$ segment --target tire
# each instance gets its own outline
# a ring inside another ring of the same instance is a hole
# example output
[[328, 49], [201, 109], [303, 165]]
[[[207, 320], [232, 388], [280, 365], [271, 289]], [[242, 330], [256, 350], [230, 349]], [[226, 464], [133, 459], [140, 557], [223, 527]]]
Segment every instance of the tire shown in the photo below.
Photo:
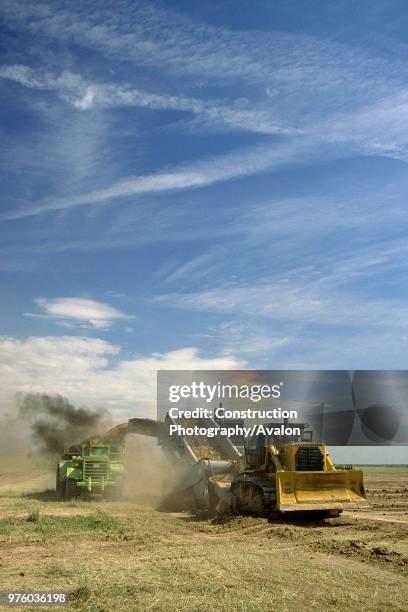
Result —
[[60, 500], [64, 499], [64, 494], [65, 492], [63, 487], [63, 483], [61, 482], [60, 473], [59, 467], [57, 467], [56, 472], [56, 497], [59, 501]]
[[78, 497], [80, 494], [76, 485], [76, 481], [68, 477], [65, 481], [65, 498], [68, 500], [72, 498]]

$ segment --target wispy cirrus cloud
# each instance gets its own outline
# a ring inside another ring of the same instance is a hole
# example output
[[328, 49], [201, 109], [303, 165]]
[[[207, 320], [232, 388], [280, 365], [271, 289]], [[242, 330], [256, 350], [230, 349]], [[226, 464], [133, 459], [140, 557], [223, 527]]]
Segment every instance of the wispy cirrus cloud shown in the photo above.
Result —
[[[408, 122], [404, 120], [408, 115], [408, 93], [404, 90], [397, 96], [389, 96], [373, 105], [351, 113], [336, 114], [330, 119], [316, 125], [304, 126], [303, 132], [270, 125], [270, 132], [287, 134], [283, 141], [260, 145], [208, 159], [197, 160], [171, 170], [147, 175], [125, 177], [105, 188], [78, 195], [38, 203], [31, 206], [3, 213], [0, 219], [17, 219], [52, 211], [67, 210], [86, 205], [95, 205], [136, 195], [165, 193], [170, 191], [197, 189], [218, 183], [277, 169], [289, 164], [308, 164], [328, 159], [344, 158], [354, 155], [380, 155], [403, 161], [408, 161]], [[203, 102], [170, 96], [159, 96], [142, 92], [122, 90], [114, 85], [96, 87], [84, 85], [78, 75], [66, 75], [58, 79], [44, 76], [38, 80], [38, 88], [43, 89], [47, 86], [69, 93], [70, 103], [83, 110], [90, 108], [99, 100], [102, 104], [117, 104], [186, 110], [198, 113], [211, 113], [223, 118], [223, 109], [206, 107]], [[250, 129], [254, 119], [256, 126], [254, 130], [263, 131], [261, 116], [254, 112], [249, 120], [247, 111], [225, 110], [224, 120], [228, 114], [232, 122]], [[14, 71], [5, 67], [0, 75], [34, 87], [37, 80], [29, 73], [17, 66]]]
[[[166, 78], [167, 93], [160, 82], [158, 93], [138, 87], [130, 71], [128, 81], [108, 82], [83, 76], [70, 71], [58, 71], [57, 66], [36, 69], [20, 64], [3, 65], [0, 75], [30, 88], [54, 91], [63, 100], [79, 111], [124, 107], [191, 112], [209, 130], [218, 125], [264, 134], [280, 135], [280, 141], [220, 155], [195, 160], [145, 174], [115, 176], [110, 185], [98, 188], [98, 176], [92, 182], [96, 189], [74, 191], [66, 197], [37, 198], [30, 205], [3, 213], [2, 219], [18, 219], [53, 211], [72, 210], [81, 206], [95, 206], [135, 196], [201, 188], [293, 164], [302, 164], [357, 155], [381, 155], [406, 162], [408, 149], [408, 135], [404, 119], [408, 113], [407, 96], [404, 88], [408, 73], [406, 66], [397, 56], [303, 34], [272, 32], [257, 33], [231, 30], [193, 21], [175, 10], [139, 2], [100, 5], [91, 1], [79, 10], [72, 5], [34, 3], [27, 0], [18, 6], [6, 1], [0, 9], [7, 23], [47, 39], [57, 37], [67, 45], [79, 43], [103, 54], [110, 61], [142, 62], [145, 67], [169, 71], [177, 79], [177, 94], [172, 93], [174, 79]], [[221, 99], [213, 97], [222, 78], [246, 83], [245, 95], [238, 98], [228, 88]], [[190, 94], [197, 89], [197, 77], [214, 86], [206, 99]], [[100, 145], [98, 151], [92, 148], [96, 161], [104, 149]], [[180, 87], [180, 74], [189, 76]], [[84, 148], [75, 145], [76, 152]]]
[[[218, 86], [226, 80], [245, 82], [248, 87], [243, 98], [243, 107], [234, 108], [231, 102], [224, 104], [205, 102], [190, 95], [172, 95], [145, 92], [132, 84], [103, 84], [91, 102], [98, 103], [144, 105], [159, 108], [174, 108], [207, 115], [208, 122], [223, 121], [242, 128], [267, 133], [301, 130], [336, 113], [358, 111], [363, 105], [372, 104], [399, 91], [408, 78], [407, 64], [397, 54], [349, 45], [340, 42], [298, 33], [235, 31], [201, 22], [196, 22], [179, 11], [142, 2], [106, 4], [90, 3], [76, 11], [74, 5], [62, 7], [55, 3], [41, 4], [27, 0], [17, 5], [5, 1], [0, 10], [5, 20], [14, 27], [21, 28], [46, 38], [55, 38], [68, 44], [80, 44], [99, 51], [109, 60], [130, 62], [173, 73], [180, 91], [180, 75], [187, 75], [182, 88], [189, 91], [197, 90], [197, 80]], [[24, 67], [14, 70], [14, 76], [27, 85], [59, 87], [69, 85], [64, 77], [41, 75], [36, 79]], [[93, 92], [93, 83], [88, 83], [89, 90], [83, 92], [78, 104]], [[73, 86], [75, 80], [83, 89], [86, 83], [79, 83], [77, 77], [71, 77]], [[171, 79], [165, 78], [171, 87]]]
[[150, 3], [121, 1], [110, 3], [89, 2], [85, 6], [65, 5], [55, 2], [43, 3], [26, 0], [16, 4], [9, 0], [2, 3], [1, 11], [6, 21], [14, 27], [21, 27], [39, 35], [80, 44], [100, 51], [112, 58], [142, 63], [146, 66], [160, 66], [173, 73], [195, 75], [209, 79], [243, 79], [250, 82], [266, 83], [273, 97], [275, 84], [281, 85], [281, 90], [291, 91], [292, 84], [297, 83], [300, 89], [304, 84], [313, 82], [315, 93], [334, 85], [338, 88], [340, 80], [344, 96], [352, 86], [357, 88], [355, 94], [375, 88], [383, 81], [378, 76], [387, 67], [388, 76], [393, 77], [407, 72], [403, 62], [393, 61], [387, 52], [376, 58], [367, 48], [356, 48], [340, 43], [299, 33], [263, 32], [238, 31], [195, 21], [181, 11]]
[[37, 318], [48, 318], [53, 320], [59, 325], [66, 327], [78, 327], [88, 329], [107, 329], [116, 321], [130, 318], [129, 316], [108, 304], [85, 298], [75, 297], [67, 297], [48, 300], [41, 298], [34, 299], [40, 313], [25, 313], [25, 316]]
[[408, 161], [408, 83], [394, 90], [392, 94], [384, 96], [371, 103], [367, 103], [357, 110], [350, 112], [335, 113], [322, 121], [311, 130], [316, 136], [322, 138], [327, 142], [347, 142], [356, 144], [361, 154], [378, 155]]
[[[97, 190], [66, 198], [62, 198], [41, 203], [7, 212], [0, 215], [0, 220], [18, 219], [52, 211], [67, 210], [88, 205], [96, 205], [137, 195], [165, 193], [178, 190], [197, 189], [239, 177], [248, 176], [283, 166], [290, 163], [312, 163], [323, 158], [326, 153], [321, 143], [317, 147], [315, 142], [305, 140], [297, 143], [289, 142], [266, 146], [259, 146], [218, 157], [198, 161], [173, 170], [154, 174], [130, 177], [118, 181], [105, 189]], [[344, 153], [338, 151], [336, 155], [341, 157]]]
[[217, 126], [223, 125], [233, 129], [265, 134], [299, 134], [301, 130], [278, 124], [271, 113], [264, 109], [251, 110], [247, 108], [248, 104], [239, 101], [228, 101], [206, 100], [184, 96], [168, 94], [158, 94], [136, 88], [127, 83], [98, 83], [85, 80], [79, 75], [68, 72], [64, 72], [58, 76], [36, 70], [24, 65], [2, 65], [0, 69], [0, 77], [16, 82], [25, 87], [32, 89], [55, 91], [61, 99], [80, 110], [88, 110], [95, 107], [101, 108], [124, 107], [146, 108], [156, 110], [170, 110], [182, 112], [189, 112], [200, 117], [200, 121]]
[[406, 328], [408, 324], [405, 305], [398, 299], [358, 297], [346, 291], [325, 291], [324, 287], [306, 278], [298, 283], [284, 279], [277, 279], [271, 283], [257, 283], [249, 285], [219, 286], [208, 290], [191, 293], [170, 293], [156, 299], [160, 303], [189, 310], [247, 316], [259, 316], [282, 322], [312, 323], [321, 325], [363, 327], [374, 326], [396, 328]]
[[[241, 238], [237, 240], [237, 248], [230, 247], [220, 258], [220, 253], [204, 253], [179, 268], [181, 276], [191, 268], [192, 274], [183, 279], [183, 291], [172, 291], [156, 298], [159, 303], [169, 307], [228, 316], [243, 321], [257, 320], [252, 327], [260, 329], [267, 327], [266, 320], [272, 327], [272, 338], [277, 326], [282, 329], [283, 337], [292, 335], [294, 327], [303, 329], [312, 325], [326, 329], [329, 336], [336, 327], [355, 329], [373, 328], [396, 331], [408, 329], [404, 290], [400, 280], [406, 278], [406, 258], [408, 247], [406, 238], [394, 236], [395, 222], [403, 229], [408, 221], [406, 209], [393, 203], [385, 204], [384, 194], [379, 193], [371, 202], [347, 202], [342, 207], [339, 201], [321, 201], [318, 208], [315, 202], [284, 202], [282, 207], [254, 207], [251, 214], [237, 220], [236, 229], [241, 231]], [[381, 295], [378, 278], [388, 278], [388, 296]], [[326, 240], [325, 254], [322, 259], [320, 244]], [[357, 208], [362, 211], [361, 218], [352, 214]], [[207, 268], [214, 271], [208, 280], [206, 274]], [[249, 335], [254, 337], [258, 335], [253, 328]], [[377, 238], [381, 227], [383, 239]]]

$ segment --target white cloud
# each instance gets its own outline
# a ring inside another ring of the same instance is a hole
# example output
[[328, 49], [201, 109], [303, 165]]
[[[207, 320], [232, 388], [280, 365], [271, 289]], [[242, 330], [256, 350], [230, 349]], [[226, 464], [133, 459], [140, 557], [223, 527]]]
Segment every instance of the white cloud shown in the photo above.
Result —
[[74, 102], [75, 107], [76, 107], [82, 110], [86, 110], [92, 107], [95, 99], [96, 93], [95, 89], [91, 87], [89, 87], [87, 91], [83, 97], [78, 101]]
[[[146, 175], [130, 176], [112, 182], [109, 187], [37, 203], [21, 209], [3, 213], [1, 219], [16, 219], [51, 211], [64, 210], [86, 205], [95, 205], [135, 195], [154, 194], [175, 190], [190, 190], [277, 168], [283, 165], [354, 155], [380, 155], [408, 161], [406, 66], [396, 57], [299, 34], [234, 32], [194, 22], [174, 11], [137, 3], [132, 8], [119, 2], [115, 13], [134, 16], [131, 27], [122, 31], [120, 19], [111, 20], [110, 8], [77, 11], [72, 7], [54, 12], [51, 6], [24, 2], [24, 10], [5, 2], [2, 10], [12, 23], [52, 37], [58, 36], [100, 49], [108, 56], [163, 66], [169, 66], [176, 72], [194, 73], [210, 83], [212, 78], [233, 77], [262, 83], [263, 95], [248, 89], [243, 100], [203, 100], [192, 96], [144, 91], [130, 83], [95, 83], [66, 71], [58, 75], [17, 64], [0, 67], [0, 75], [32, 88], [53, 90], [65, 101], [82, 111], [120, 105], [157, 109], [169, 109], [194, 113], [206, 128], [221, 125], [268, 134], [282, 134], [292, 138], [290, 142], [270, 144], [206, 160], [198, 160], [187, 165]], [[84, 149], [75, 145], [75, 152]]]
[[351, 112], [335, 113], [319, 122], [310, 132], [327, 142], [347, 142], [351, 145], [354, 143], [362, 154], [373, 155], [380, 155], [408, 162], [408, 89], [405, 85], [398, 88], [394, 87], [392, 93], [365, 104], [360, 108]]
[[72, 297], [74, 298], [57, 298], [53, 300], [48, 300], [41, 298], [37, 298], [35, 302], [42, 312], [40, 314], [32, 313], [25, 313], [25, 316], [55, 319], [58, 324], [67, 327], [73, 327], [77, 325], [84, 328], [105, 329], [109, 327], [117, 320], [124, 319], [128, 319], [129, 317], [115, 308], [107, 304], [93, 300], [84, 298]]
[[238, 101], [222, 102], [215, 100], [203, 100], [185, 96], [153, 93], [136, 88], [127, 83], [92, 83], [85, 80], [79, 75], [65, 71], [59, 76], [33, 69], [24, 65], [2, 65], [0, 69], [0, 77], [17, 82], [25, 87], [34, 89], [55, 91], [61, 99], [80, 110], [88, 110], [96, 106], [104, 108], [122, 106], [144, 108], [156, 110], [171, 110], [191, 113], [198, 116], [201, 126], [206, 125], [207, 129], [216, 130], [228, 128], [249, 131], [266, 134], [298, 134], [302, 131], [285, 125], [279, 125], [271, 112], [266, 108], [247, 108], [248, 102], [244, 104]]
[[[214, 260], [219, 259], [221, 252], [213, 249], [211, 252], [199, 255], [180, 265], [167, 274], [165, 270], [166, 276], [164, 280], [165, 283], [177, 283], [181, 281], [186, 281], [198, 274], [202, 282], [205, 272], [205, 271], [211, 275], [214, 271]], [[165, 265], [167, 269], [169, 264]]]
[[155, 417], [156, 400], [156, 379], [157, 369], [235, 369], [246, 365], [232, 356], [221, 356], [217, 358], [202, 358], [197, 348], [186, 348], [164, 353], [155, 353], [134, 358], [120, 359], [120, 351], [119, 347], [99, 339], [83, 338], [67, 336], [50, 337], [31, 337], [21, 340], [9, 337], [0, 337], [0, 378], [2, 382], [0, 393], [3, 398], [9, 398], [17, 392], [61, 394], [76, 403], [81, 403], [94, 407], [106, 407], [112, 412], [115, 420], [125, 419], [131, 416]]
[[301, 90], [308, 89], [310, 95], [335, 88], [346, 96], [353, 88], [357, 96], [364, 90], [384, 92], [382, 74], [405, 73], [406, 67], [403, 61], [395, 62], [389, 52], [377, 59], [367, 47], [355, 48], [338, 42], [298, 33], [232, 30], [191, 19], [180, 11], [145, 2], [118, 1], [113, 4], [91, 3], [84, 7], [73, 3], [63, 6], [22, 0], [18, 4], [5, 0], [0, 7], [7, 24], [31, 31], [35, 34], [100, 50], [110, 59], [123, 59], [147, 66], [157, 66], [178, 76], [182, 74], [223, 82], [227, 79], [242, 80], [252, 83], [259, 83], [273, 93], [277, 89], [291, 95], [293, 83]]
[[295, 335], [284, 334], [282, 329], [276, 328], [267, 325], [258, 318], [249, 320], [244, 317], [225, 321], [219, 325], [212, 337], [212, 344], [218, 343], [225, 348], [226, 352], [237, 355], [241, 355], [258, 360], [261, 358], [266, 359], [270, 362], [280, 359], [286, 348], [298, 344]]
[[44, 73], [39, 74], [28, 66], [19, 64], [13, 64], [11, 65], [6, 65], [0, 66], [0, 77], [6, 79], [14, 81], [28, 88], [41, 89], [49, 89], [53, 88], [52, 82], [53, 80], [52, 76]]
[[405, 303], [397, 299], [378, 298], [361, 295], [335, 288], [332, 277], [315, 280], [309, 269], [304, 269], [303, 274], [299, 269], [297, 278], [293, 273], [286, 278], [282, 276], [277, 278], [271, 283], [264, 282], [245, 285], [215, 287], [208, 290], [181, 294], [172, 293], [156, 298], [160, 303], [201, 312], [209, 312], [268, 318], [276, 321], [302, 324], [312, 323], [334, 327], [344, 325], [359, 328], [372, 326], [390, 328], [404, 328], [408, 326], [408, 320]]
[[[297, 142], [287, 142], [279, 144], [257, 146], [222, 156], [202, 160], [177, 168], [172, 171], [146, 175], [128, 177], [114, 183], [109, 187], [76, 196], [48, 201], [1, 214], [0, 219], [6, 220], [23, 218], [51, 211], [66, 210], [88, 205], [97, 205], [135, 195], [156, 194], [180, 190], [195, 189], [245, 176], [249, 176], [262, 172], [284, 166], [291, 163], [310, 164], [324, 158], [327, 154], [323, 143], [317, 143], [310, 140], [304, 139]], [[332, 152], [332, 157], [345, 155], [339, 149], [336, 153]]]
[[404, 89], [350, 112], [341, 114], [335, 113], [315, 124], [305, 123], [302, 132], [293, 127], [280, 127], [273, 118], [274, 107], [267, 112], [223, 107], [188, 97], [152, 94], [120, 85], [91, 85], [78, 75], [64, 73], [58, 78], [48, 74], [36, 76], [27, 66], [16, 65], [1, 68], [0, 74], [30, 87], [55, 89], [78, 109], [87, 110], [98, 104], [109, 105], [119, 104], [141, 106], [150, 108], [186, 110], [207, 116], [210, 121], [219, 119], [231, 125], [266, 133], [287, 133], [285, 140], [257, 146], [220, 156], [199, 160], [168, 170], [145, 175], [128, 176], [114, 182], [108, 187], [71, 196], [46, 200], [26, 207], [2, 213], [0, 219], [18, 219], [52, 211], [67, 210], [83, 206], [95, 206], [136, 195], [157, 194], [180, 190], [191, 190], [267, 171], [271, 171], [290, 164], [312, 164], [322, 160], [346, 157], [353, 155], [381, 155], [408, 162], [408, 132], [404, 120], [408, 113], [408, 95]]

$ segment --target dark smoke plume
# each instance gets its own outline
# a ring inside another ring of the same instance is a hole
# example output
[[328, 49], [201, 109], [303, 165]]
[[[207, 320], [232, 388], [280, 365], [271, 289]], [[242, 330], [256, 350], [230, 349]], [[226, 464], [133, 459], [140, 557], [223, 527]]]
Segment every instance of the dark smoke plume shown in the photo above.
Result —
[[111, 424], [110, 414], [105, 410], [93, 410], [82, 407], [76, 408], [66, 399], [58, 395], [34, 394], [28, 394], [19, 398], [19, 416], [27, 422], [30, 426], [33, 440], [41, 452], [56, 453], [63, 452], [64, 444], [72, 444], [81, 442], [85, 438], [93, 436], [108, 428]]

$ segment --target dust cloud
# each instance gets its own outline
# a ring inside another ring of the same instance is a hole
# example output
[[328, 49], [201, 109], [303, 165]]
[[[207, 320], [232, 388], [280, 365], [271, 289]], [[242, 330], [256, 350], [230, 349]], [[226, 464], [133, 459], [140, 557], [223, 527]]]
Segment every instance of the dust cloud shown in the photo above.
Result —
[[3, 410], [0, 416], [0, 455], [28, 455], [32, 453], [34, 449], [31, 440], [31, 429], [28, 423], [24, 422], [18, 416], [15, 400], [8, 400], [5, 410], [3, 405]]
[[126, 460], [126, 473], [123, 492], [124, 498], [135, 501], [143, 504], [155, 506], [164, 496], [167, 492], [173, 481], [172, 469], [162, 450], [154, 437], [148, 437], [136, 434], [128, 434], [126, 438], [127, 455]]

